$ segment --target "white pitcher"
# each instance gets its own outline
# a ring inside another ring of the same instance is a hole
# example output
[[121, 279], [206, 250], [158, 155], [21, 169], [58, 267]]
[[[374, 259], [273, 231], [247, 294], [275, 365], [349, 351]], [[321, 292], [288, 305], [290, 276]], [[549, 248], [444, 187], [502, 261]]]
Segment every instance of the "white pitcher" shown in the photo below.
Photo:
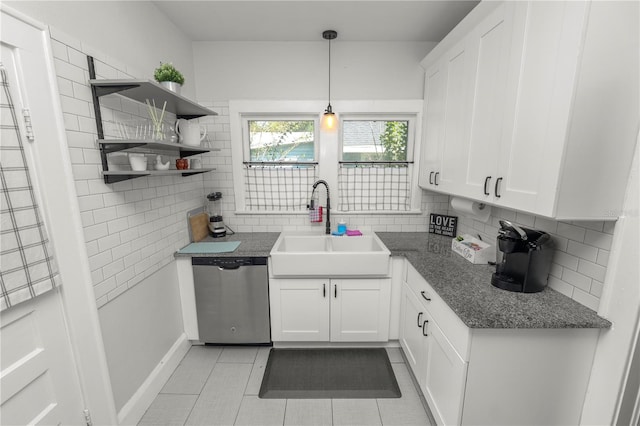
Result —
[[201, 129], [200, 125], [196, 122], [192, 122], [188, 120], [184, 119], [179, 119], [176, 123], [175, 130], [180, 139], [180, 143], [191, 146], [200, 146], [201, 142], [206, 136], [207, 131], [205, 127]]

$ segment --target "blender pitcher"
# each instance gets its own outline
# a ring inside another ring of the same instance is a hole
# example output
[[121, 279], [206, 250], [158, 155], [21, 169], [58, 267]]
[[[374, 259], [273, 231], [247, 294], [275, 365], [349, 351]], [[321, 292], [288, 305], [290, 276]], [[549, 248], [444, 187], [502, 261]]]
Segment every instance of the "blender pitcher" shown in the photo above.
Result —
[[223, 221], [221, 203], [222, 196], [221, 192], [213, 192], [209, 194], [208, 193], [207, 198], [209, 202], [208, 205], [209, 222], [208, 226], [213, 238], [217, 238], [226, 236], [226, 229], [225, 225]]

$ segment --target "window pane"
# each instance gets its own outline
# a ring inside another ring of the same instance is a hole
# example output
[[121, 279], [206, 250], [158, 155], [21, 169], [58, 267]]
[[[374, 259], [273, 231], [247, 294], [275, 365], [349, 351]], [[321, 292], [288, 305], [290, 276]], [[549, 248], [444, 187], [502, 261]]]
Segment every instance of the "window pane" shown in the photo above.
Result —
[[376, 120], [364, 121], [348, 120], [343, 122], [342, 161], [407, 161], [408, 127], [408, 121], [396, 121]]
[[249, 120], [250, 161], [259, 162], [273, 162], [277, 161], [298, 162], [307, 162], [315, 160], [314, 137], [314, 120]]

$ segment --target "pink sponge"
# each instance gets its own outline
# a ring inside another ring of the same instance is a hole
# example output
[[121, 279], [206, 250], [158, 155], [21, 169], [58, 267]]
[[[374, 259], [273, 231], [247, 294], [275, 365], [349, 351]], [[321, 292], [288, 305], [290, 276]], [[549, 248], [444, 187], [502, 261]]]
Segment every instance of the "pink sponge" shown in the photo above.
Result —
[[361, 236], [362, 234], [362, 232], [358, 230], [347, 230], [346, 233], [347, 236]]

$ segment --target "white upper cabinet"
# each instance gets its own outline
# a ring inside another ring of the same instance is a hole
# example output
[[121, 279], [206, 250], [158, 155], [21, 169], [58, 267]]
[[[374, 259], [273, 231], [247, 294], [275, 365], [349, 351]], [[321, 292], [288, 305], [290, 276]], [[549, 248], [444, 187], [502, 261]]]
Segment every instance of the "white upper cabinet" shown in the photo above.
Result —
[[[427, 71], [425, 91], [425, 136], [422, 159], [431, 157], [433, 129], [442, 128], [441, 145], [437, 148], [439, 162], [421, 164], [421, 187], [558, 219], [613, 220], [619, 215], [636, 142], [639, 122], [639, 53], [637, 47], [639, 6], [637, 2], [482, 2], [421, 62]], [[448, 79], [443, 98], [431, 103], [433, 69], [446, 66]], [[439, 180], [425, 181], [425, 172], [431, 169], [439, 171]], [[445, 105], [441, 114], [430, 114], [430, 107]], [[465, 61], [455, 63], [451, 60], [458, 57], [463, 45]], [[464, 63], [464, 70], [455, 67]]]
[[419, 185], [424, 188], [430, 188], [435, 186], [437, 177], [436, 173], [440, 173], [441, 156], [443, 141], [443, 131], [445, 100], [446, 80], [446, 72], [444, 69], [444, 61], [440, 61], [426, 70], [425, 79], [424, 132], [423, 146], [421, 150], [421, 155], [419, 181]]

